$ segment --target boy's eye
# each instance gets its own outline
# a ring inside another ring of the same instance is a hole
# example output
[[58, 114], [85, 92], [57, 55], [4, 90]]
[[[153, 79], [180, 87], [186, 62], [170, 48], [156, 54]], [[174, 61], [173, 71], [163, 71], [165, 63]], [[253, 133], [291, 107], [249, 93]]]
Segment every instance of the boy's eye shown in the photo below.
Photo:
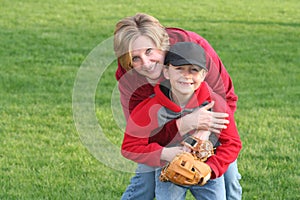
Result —
[[174, 69], [177, 70], [182, 70], [182, 67], [180, 66], [175, 66]]
[[190, 69], [194, 72], [199, 72], [199, 68], [195, 67], [197, 68], [195, 68]]

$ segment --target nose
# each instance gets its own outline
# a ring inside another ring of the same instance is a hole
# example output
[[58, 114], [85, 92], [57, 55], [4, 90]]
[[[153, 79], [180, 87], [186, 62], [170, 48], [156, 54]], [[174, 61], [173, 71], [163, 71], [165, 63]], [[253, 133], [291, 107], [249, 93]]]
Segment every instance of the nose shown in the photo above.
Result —
[[142, 66], [145, 68], [150, 68], [151, 67], [151, 63], [152, 63], [150, 58], [148, 56], [144, 55], [144, 57], [143, 55], [141, 59], [142, 61]]

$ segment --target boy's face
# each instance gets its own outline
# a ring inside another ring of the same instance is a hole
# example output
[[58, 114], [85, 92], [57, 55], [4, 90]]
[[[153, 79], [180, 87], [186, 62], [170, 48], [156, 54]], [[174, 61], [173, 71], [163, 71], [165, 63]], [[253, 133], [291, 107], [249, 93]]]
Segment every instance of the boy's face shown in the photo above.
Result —
[[189, 95], [193, 94], [196, 89], [198, 89], [201, 84], [201, 82], [205, 79], [206, 73], [206, 71], [197, 66], [193, 65], [187, 65], [177, 66], [169, 65], [169, 68], [165, 67], [164, 70], [164, 74], [165, 78], [170, 80], [170, 83], [172, 88], [172, 92], [179, 95]]

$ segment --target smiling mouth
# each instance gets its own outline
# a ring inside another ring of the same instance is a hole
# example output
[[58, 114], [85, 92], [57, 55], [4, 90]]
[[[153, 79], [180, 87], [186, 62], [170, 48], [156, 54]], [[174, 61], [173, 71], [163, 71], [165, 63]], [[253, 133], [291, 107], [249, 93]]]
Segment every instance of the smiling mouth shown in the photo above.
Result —
[[153, 72], [155, 70], [157, 63], [154, 64], [149, 67], [151, 68], [144, 70], [148, 72]]
[[195, 83], [183, 82], [179, 82], [180, 85], [189, 86], [194, 84]]

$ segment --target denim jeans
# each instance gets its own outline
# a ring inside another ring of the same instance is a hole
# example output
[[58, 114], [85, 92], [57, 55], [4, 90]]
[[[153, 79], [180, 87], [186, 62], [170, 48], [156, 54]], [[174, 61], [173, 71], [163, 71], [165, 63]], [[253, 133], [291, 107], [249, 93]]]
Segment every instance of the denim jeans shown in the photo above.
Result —
[[156, 182], [155, 181], [156, 186], [155, 191], [156, 199], [159, 200], [184, 200], [186, 197], [186, 193], [189, 189], [196, 200], [226, 200], [226, 196], [224, 179], [223, 176], [219, 177], [220, 178], [210, 180], [203, 186], [182, 186], [169, 182], [160, 182], [159, 177], [161, 172], [161, 168], [158, 168], [155, 173], [156, 179], [155, 178]]
[[[135, 175], [131, 179], [130, 183], [123, 194], [121, 200], [153, 200], [155, 195], [155, 168], [150, 167], [139, 163]], [[225, 186], [226, 190], [226, 194], [227, 200], [242, 200], [242, 188], [239, 183], [241, 176], [238, 171], [237, 164], [236, 161], [229, 165], [228, 169], [224, 175]]]
[[123, 194], [121, 200], [153, 200], [155, 195], [155, 168], [142, 164], [138, 164], [135, 175], [131, 178], [130, 184], [126, 189], [126, 190]]
[[238, 173], [237, 160], [234, 161], [234, 162], [230, 164], [225, 174], [224, 175], [225, 186], [226, 192], [226, 199], [229, 200], [241, 200], [242, 198], [242, 188], [239, 182], [239, 181], [241, 178], [241, 176], [239, 172]]

